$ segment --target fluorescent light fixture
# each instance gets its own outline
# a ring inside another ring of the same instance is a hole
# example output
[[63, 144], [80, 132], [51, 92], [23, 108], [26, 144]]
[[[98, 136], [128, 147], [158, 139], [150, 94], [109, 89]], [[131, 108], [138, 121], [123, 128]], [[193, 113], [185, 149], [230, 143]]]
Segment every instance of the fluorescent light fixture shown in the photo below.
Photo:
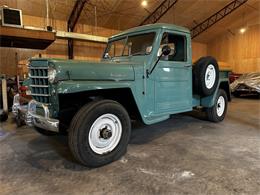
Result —
[[245, 33], [247, 29], [246, 28], [242, 28], [238, 31], [242, 34], [244, 34]]
[[143, 0], [141, 4], [143, 7], [147, 7], [148, 3], [147, 0]]

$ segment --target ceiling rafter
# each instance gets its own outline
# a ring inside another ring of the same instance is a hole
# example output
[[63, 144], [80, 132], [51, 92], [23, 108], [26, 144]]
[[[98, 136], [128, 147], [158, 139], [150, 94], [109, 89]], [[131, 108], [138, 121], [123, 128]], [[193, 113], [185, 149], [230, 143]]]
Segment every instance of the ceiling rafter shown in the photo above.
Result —
[[[67, 24], [67, 28], [68, 32], [73, 32], [78, 20], [83, 9], [86, 2], [90, 0], [77, 0], [75, 3], [75, 4], [69, 17]], [[73, 59], [74, 56], [73, 51], [73, 41], [74, 40], [70, 39], [68, 41], [68, 55], [69, 59]]]
[[77, 0], [75, 3], [75, 4], [69, 17], [67, 24], [68, 25], [67, 27], [69, 32], [73, 32], [73, 31], [83, 9], [86, 2], [90, 0]]
[[144, 19], [145, 20], [141, 22], [139, 26], [143, 25], [148, 24], [156, 23], [166, 12], [176, 4], [178, 0], [164, 0], [155, 10]]
[[[112, 7], [111, 11], [110, 9], [111, 13], [115, 13], [117, 8], [122, 4], [123, 0], [118, 0], [114, 2], [112, 6]], [[112, 14], [106, 18], [103, 22], [103, 25], [106, 25], [108, 23], [112, 16]]]
[[233, 1], [220, 10], [206, 19], [202, 22], [197, 25], [191, 29], [191, 37], [194, 38], [196, 37], [218, 22], [231, 13], [244, 4], [249, 0], [235, 0]]

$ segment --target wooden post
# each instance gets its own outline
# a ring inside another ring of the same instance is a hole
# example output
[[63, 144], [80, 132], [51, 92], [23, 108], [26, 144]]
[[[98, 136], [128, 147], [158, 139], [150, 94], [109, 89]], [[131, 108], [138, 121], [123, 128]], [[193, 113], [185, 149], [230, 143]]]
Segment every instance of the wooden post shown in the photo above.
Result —
[[7, 92], [7, 85], [5, 77], [3, 78], [2, 79], [2, 93], [3, 107], [3, 111], [7, 113], [8, 113], [8, 107]]

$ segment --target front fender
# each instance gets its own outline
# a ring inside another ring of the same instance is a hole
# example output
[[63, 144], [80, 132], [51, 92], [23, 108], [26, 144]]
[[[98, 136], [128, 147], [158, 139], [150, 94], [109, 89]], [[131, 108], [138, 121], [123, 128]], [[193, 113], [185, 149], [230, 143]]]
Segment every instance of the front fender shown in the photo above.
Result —
[[86, 91], [97, 90], [106, 89], [125, 88], [131, 88], [131, 82], [127, 81], [122, 82], [108, 81], [73, 81], [69, 80], [71, 81], [63, 81], [59, 82], [56, 89], [58, 94], [64, 94], [81, 92]]

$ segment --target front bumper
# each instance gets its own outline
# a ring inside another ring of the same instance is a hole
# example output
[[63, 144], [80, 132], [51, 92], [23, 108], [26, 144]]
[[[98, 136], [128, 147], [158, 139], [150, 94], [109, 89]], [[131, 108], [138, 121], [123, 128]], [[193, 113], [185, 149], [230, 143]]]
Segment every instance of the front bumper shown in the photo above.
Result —
[[[42, 103], [38, 102], [34, 100], [30, 100], [27, 105], [20, 105], [20, 98], [22, 98], [18, 94], [14, 96], [14, 99], [12, 109], [14, 116], [18, 117], [23, 120], [29, 126], [34, 126], [47, 130], [55, 132], [59, 132], [59, 120], [55, 119], [49, 117], [49, 110], [48, 106]], [[36, 114], [36, 110], [38, 106], [44, 110], [44, 116]]]

